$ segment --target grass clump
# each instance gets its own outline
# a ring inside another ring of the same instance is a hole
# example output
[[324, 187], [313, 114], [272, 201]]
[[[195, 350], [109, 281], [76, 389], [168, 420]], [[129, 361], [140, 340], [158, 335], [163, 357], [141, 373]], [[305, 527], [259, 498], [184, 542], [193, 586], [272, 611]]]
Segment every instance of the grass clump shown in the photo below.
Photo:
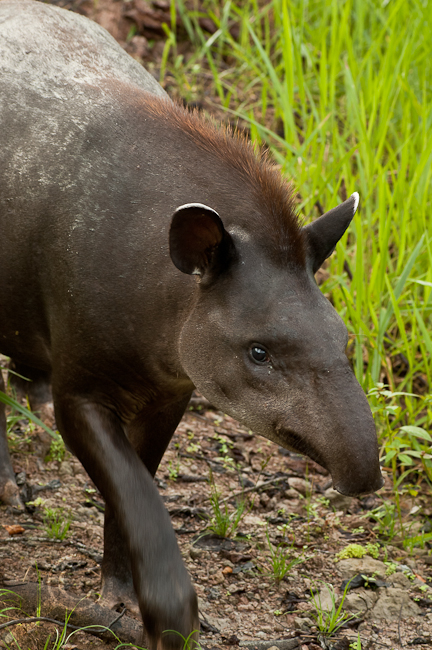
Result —
[[343, 606], [349, 587], [350, 581], [345, 587], [340, 603], [336, 606], [337, 598], [331, 585], [327, 583], [323, 583], [330, 597], [330, 607], [325, 607], [321, 601], [321, 597], [319, 592], [315, 594], [311, 591], [312, 600], [315, 611], [310, 614], [314, 620], [320, 635], [324, 637], [329, 637], [333, 635], [346, 623], [358, 617], [343, 611]]
[[71, 523], [73, 518], [71, 512], [66, 512], [64, 508], [53, 508], [45, 507], [43, 514], [43, 521], [46, 534], [51, 539], [62, 541], [68, 536]]
[[308, 558], [303, 555], [296, 557], [294, 554], [294, 540], [288, 545], [285, 539], [276, 546], [272, 545], [269, 536], [268, 528], [266, 534], [267, 542], [270, 555], [269, 561], [271, 568], [271, 576], [277, 583], [283, 580], [290, 570], [295, 566], [305, 562]]
[[227, 503], [221, 499], [221, 494], [216, 487], [212, 480], [211, 487], [210, 503], [212, 514], [207, 529], [222, 537], [233, 537], [235, 534], [247, 509], [246, 498], [241, 498], [236, 501], [236, 506], [232, 512], [229, 511]]

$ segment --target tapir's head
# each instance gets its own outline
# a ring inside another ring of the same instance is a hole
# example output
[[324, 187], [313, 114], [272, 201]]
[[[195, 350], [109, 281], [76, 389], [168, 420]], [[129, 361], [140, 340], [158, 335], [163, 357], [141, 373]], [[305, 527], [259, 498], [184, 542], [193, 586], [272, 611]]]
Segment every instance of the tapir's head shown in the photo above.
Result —
[[354, 216], [358, 202], [358, 194], [353, 194], [350, 199], [301, 230], [305, 254], [303, 263], [283, 266], [273, 260], [253, 234], [236, 227], [226, 228], [218, 214], [212, 208], [199, 204], [189, 204], [178, 208], [173, 217], [170, 233], [170, 257], [181, 272], [200, 276], [195, 305], [183, 329], [180, 342], [180, 355], [183, 367], [196, 386], [211, 402], [258, 433], [291, 450], [306, 454], [330, 471], [335, 488], [344, 494], [357, 495], [377, 490], [382, 485], [375, 428], [366, 398], [352, 371], [346, 355], [347, 331], [344, 323], [316, 285], [313, 275], [333, 250]]

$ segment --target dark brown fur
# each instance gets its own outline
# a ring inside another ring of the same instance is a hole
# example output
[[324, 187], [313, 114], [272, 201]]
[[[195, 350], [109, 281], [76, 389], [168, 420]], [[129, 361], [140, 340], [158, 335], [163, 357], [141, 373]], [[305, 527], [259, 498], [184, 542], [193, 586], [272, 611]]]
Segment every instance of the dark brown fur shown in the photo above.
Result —
[[189, 111], [182, 106], [167, 100], [149, 95], [146, 99], [144, 110], [164, 122], [164, 129], [180, 130], [193, 140], [194, 144], [209, 154], [217, 157], [226, 167], [230, 166], [249, 187], [255, 203], [259, 210], [250, 214], [249, 222], [252, 231], [260, 233], [265, 248], [266, 240], [272, 249], [272, 254], [281, 265], [290, 264], [305, 265], [305, 240], [300, 220], [296, 209], [294, 187], [282, 177], [279, 170], [271, 160], [267, 150], [262, 149], [257, 152], [252, 143], [244, 134], [226, 125], [219, 124], [215, 121], [205, 116], [196, 109]]

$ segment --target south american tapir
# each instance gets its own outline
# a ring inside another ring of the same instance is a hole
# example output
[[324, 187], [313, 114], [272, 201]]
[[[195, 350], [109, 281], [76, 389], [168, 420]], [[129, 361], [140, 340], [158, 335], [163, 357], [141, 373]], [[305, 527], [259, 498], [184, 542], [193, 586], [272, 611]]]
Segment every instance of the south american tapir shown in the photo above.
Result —
[[[381, 485], [376, 433], [368, 402], [346, 358], [347, 329], [313, 277], [345, 232], [358, 206], [357, 193], [305, 227], [297, 216], [294, 190], [266, 156], [259, 156], [246, 138], [174, 103], [149, 73], [126, 53], [103, 28], [80, 15], [33, 0], [1, 0], [0, 11], [0, 353], [10, 357], [19, 373], [32, 380], [27, 391], [34, 406], [51, 388], [57, 426], [70, 450], [78, 457], [105, 499], [104, 556], [102, 566], [102, 596], [109, 602], [138, 600], [150, 650], [181, 647], [181, 637], [163, 632], [174, 629], [186, 637], [199, 626], [196, 595], [180, 555], [171, 522], [152, 478], [195, 388], [221, 410], [282, 447], [306, 454], [330, 471], [335, 489], [349, 496], [377, 490]], [[4, 409], [0, 414], [0, 497], [6, 504], [20, 503], [7, 448]]]

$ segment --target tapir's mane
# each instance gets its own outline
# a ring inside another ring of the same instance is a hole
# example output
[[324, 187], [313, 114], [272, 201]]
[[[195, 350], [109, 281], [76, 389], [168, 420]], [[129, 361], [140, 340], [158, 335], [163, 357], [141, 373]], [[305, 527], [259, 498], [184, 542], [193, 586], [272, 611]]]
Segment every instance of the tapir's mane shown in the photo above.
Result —
[[244, 133], [206, 117], [196, 109], [188, 110], [174, 102], [156, 97], [146, 98], [146, 110], [192, 138], [195, 144], [205, 151], [221, 159], [225, 165], [230, 165], [242, 178], [243, 182], [247, 183], [258, 209], [248, 217], [255, 232], [262, 233], [262, 243], [271, 247], [272, 257], [281, 264], [304, 264], [306, 245], [301, 223], [296, 208], [293, 186], [283, 178], [279, 170], [270, 159], [267, 149], [256, 150], [253, 144]]

